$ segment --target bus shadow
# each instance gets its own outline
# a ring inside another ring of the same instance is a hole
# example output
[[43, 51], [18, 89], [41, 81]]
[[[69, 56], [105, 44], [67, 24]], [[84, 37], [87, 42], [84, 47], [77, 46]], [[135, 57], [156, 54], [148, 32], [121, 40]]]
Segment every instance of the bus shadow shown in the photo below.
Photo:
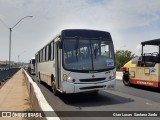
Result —
[[38, 82], [38, 78], [36, 81], [39, 85], [40, 84], [49, 90], [51, 92], [52, 92], [52, 88], [44, 82], [42, 80], [41, 83]]
[[[85, 107], [99, 106], [108, 105], [123, 104], [127, 103], [134, 102], [134, 100], [130, 98], [126, 98], [119, 95], [116, 95], [108, 92], [102, 91], [97, 92], [99, 93], [79, 93], [69, 94], [65, 94], [59, 93], [57, 97], [63, 102], [68, 105], [73, 106], [78, 108]], [[51, 92], [53, 92], [52, 91], [51, 87], [46, 84], [47, 83], [42, 82], [41, 85], [42, 85], [46, 88]], [[53, 93], [52, 93], [53, 97], [55, 97]]]
[[95, 94], [93, 93], [84, 93], [68, 94], [59, 94], [59, 96], [58, 96], [64, 103], [72, 106], [81, 107], [98, 106], [108, 105], [123, 104], [131, 102], [134, 102], [134, 100], [130, 98], [126, 98], [121, 96], [115, 95], [107, 92], [101, 91], [99, 91], [99, 92]]

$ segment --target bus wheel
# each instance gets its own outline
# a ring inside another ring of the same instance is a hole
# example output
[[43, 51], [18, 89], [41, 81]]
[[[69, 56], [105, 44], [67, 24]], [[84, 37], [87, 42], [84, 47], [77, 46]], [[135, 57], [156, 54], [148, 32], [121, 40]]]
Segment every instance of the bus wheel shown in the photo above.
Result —
[[54, 80], [52, 83], [52, 90], [55, 96], [59, 95], [58, 94], [58, 93]]
[[129, 75], [125, 73], [123, 75], [123, 82], [125, 86], [130, 86], [130, 84]]

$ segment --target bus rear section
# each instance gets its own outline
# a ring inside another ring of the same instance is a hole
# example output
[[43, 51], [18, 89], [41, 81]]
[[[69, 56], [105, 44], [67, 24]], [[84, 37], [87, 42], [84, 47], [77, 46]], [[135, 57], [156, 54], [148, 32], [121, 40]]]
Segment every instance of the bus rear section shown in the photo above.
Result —
[[[45, 61], [37, 63], [37, 74], [41, 80], [46, 82], [50, 86], [52, 87], [54, 93], [56, 94], [58, 91], [62, 93], [77, 93], [82, 92], [95, 91], [109, 89], [114, 89], [115, 85], [115, 76], [116, 74], [115, 63], [114, 48], [112, 39], [110, 33], [108, 32], [92, 30], [74, 29], [68, 29], [61, 32], [59, 36], [54, 39], [43, 48], [39, 51], [38, 51], [36, 55], [39, 60], [44, 56]], [[49, 50], [54, 50], [53, 54], [54, 56], [52, 60], [49, 59], [45, 56], [50, 56], [50, 52], [46, 52]], [[53, 43], [53, 49], [49, 47], [51, 47], [50, 43]], [[48, 45], [48, 50], [43, 50], [47, 48]], [[42, 53], [41, 55], [41, 51], [43, 51]]]
[[159, 72], [160, 68], [160, 65], [156, 64], [155, 66], [151, 67], [140, 67], [130, 68], [129, 70], [130, 76], [130, 80], [131, 84], [143, 85], [144, 86], [156, 87], [156, 88], [160, 86], [160, 81], [159, 77], [160, 79], [160, 73], [159, 75], [160, 71]]
[[[154, 40], [146, 41], [141, 43], [142, 45], [142, 52], [141, 56], [135, 61], [134, 59], [134, 65], [131, 67], [125, 67], [125, 65], [124, 64], [123, 71], [124, 69], [123, 80], [124, 84], [127, 85], [133, 84], [147, 86], [158, 88], [160, 87], [160, 54], [160, 39], [156, 39]], [[149, 46], [152, 48], [148, 49], [145, 49], [143, 48], [148, 46]], [[150, 53], [146, 52], [146, 50], [150, 51]], [[153, 48], [152, 47], [153, 45], [155, 47]], [[152, 51], [153, 50], [153, 53]]]

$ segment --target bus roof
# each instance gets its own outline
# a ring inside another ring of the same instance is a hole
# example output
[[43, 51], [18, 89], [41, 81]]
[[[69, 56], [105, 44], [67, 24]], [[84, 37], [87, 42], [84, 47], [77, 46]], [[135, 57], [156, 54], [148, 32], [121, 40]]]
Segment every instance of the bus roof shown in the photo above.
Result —
[[88, 36], [87, 37], [89, 36], [91, 38], [100, 38], [98, 37], [102, 38], [100, 37], [105, 38], [106, 38], [106, 37], [110, 39], [108, 40], [111, 40], [111, 36], [109, 32], [105, 31], [96, 30], [86, 29], [65, 29], [61, 31], [60, 34], [56, 35], [53, 39], [46, 44], [44, 44], [46, 45], [40, 48], [42, 49], [39, 49], [36, 53], [37, 55], [40, 50], [41, 50], [50, 43], [57, 38], [62, 37], [78, 37], [79, 36], [84, 37]]
[[144, 46], [145, 45], [155, 45], [160, 46], [160, 39], [153, 39], [155, 40], [151, 40], [142, 42], [140, 43]]
[[62, 37], [79, 37], [79, 36], [83, 38], [89, 38], [87, 37], [92, 38], [107, 38], [111, 39], [111, 36], [109, 32], [97, 30], [83, 29], [65, 29], [64, 31], [63, 29], [61, 33]]

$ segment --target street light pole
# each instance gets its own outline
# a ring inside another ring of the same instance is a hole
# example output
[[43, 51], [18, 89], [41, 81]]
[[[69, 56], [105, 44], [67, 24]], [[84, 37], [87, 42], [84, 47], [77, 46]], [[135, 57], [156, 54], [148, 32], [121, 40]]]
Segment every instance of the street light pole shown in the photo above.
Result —
[[11, 33], [13, 28], [19, 24], [17, 23], [19, 23], [24, 19], [28, 17], [34, 17], [32, 16], [26, 16], [22, 18], [11, 28], [9, 28], [10, 32], [10, 36], [9, 45], [9, 70], [11, 66], [11, 62], [10, 64], [11, 60]]
[[9, 28], [10, 33], [9, 42], [9, 70], [10, 68], [11, 62], [10, 64], [11, 60], [11, 34], [12, 30], [13, 29]]
[[26, 16], [22, 18], [12, 27], [8, 27], [5, 23], [4, 20], [3, 22], [1, 18], [0, 21], [8, 28], [10, 32], [9, 39], [9, 70], [11, 66], [11, 37], [12, 29], [16, 26], [24, 19], [30, 17], [34, 17], [32, 16]]

